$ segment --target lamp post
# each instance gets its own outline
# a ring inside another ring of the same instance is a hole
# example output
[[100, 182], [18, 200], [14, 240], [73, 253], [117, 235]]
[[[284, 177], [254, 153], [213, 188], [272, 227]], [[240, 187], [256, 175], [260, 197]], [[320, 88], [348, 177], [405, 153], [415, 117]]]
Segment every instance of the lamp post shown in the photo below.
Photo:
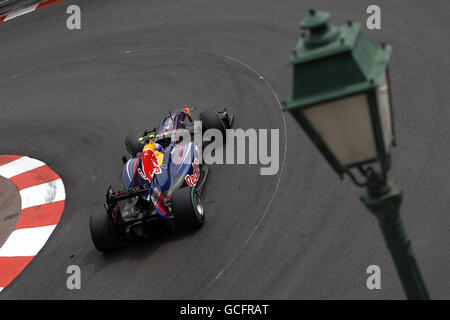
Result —
[[383, 44], [377, 49], [361, 32], [361, 23], [349, 21], [345, 25], [336, 27], [328, 25], [331, 15], [327, 12], [310, 10], [309, 15], [301, 23], [301, 28], [310, 32], [303, 34], [293, 52], [289, 62], [294, 67], [292, 92], [288, 100], [284, 102], [284, 110], [290, 112], [341, 179], [346, 173], [357, 186], [367, 188], [361, 199], [365, 205], [377, 219], [408, 299], [429, 299], [428, 294], [412, 251], [410, 241], [406, 234], [399, 210], [402, 199], [402, 193], [393, 183], [389, 182], [387, 175], [390, 165], [390, 150], [395, 144], [395, 137], [388, 65], [392, 46]]

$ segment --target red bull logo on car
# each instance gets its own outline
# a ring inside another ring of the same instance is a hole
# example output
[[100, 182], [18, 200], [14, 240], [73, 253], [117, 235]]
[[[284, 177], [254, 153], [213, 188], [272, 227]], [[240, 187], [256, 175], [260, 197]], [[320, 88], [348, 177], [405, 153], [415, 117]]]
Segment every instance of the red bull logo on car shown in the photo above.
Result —
[[185, 176], [185, 180], [190, 187], [194, 187], [199, 179], [200, 175], [200, 169], [198, 159], [195, 159], [194, 163], [193, 164], [193, 174], [191, 175], [187, 175]]
[[154, 142], [150, 142], [149, 144], [145, 145], [142, 152], [141, 162], [142, 170], [138, 167], [137, 171], [142, 178], [150, 182], [152, 181], [154, 174], [160, 174], [162, 171], [160, 165], [159, 167], [158, 159], [154, 152], [155, 148]]

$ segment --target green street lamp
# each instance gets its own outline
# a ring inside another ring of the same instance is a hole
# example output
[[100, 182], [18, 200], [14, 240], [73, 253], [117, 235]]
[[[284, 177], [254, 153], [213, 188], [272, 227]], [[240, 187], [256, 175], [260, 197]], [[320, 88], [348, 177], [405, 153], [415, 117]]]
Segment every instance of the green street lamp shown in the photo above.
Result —
[[346, 173], [357, 186], [366, 187], [366, 192], [361, 198], [366, 207], [377, 217], [385, 239], [392, 256], [406, 294], [409, 299], [429, 299], [428, 294], [415, 259], [399, 213], [402, 196], [401, 190], [388, 181], [387, 173], [390, 167], [390, 150], [395, 144], [395, 136], [388, 65], [392, 46], [383, 44], [377, 49], [361, 32], [361, 23], [349, 21], [346, 25], [336, 27], [328, 25], [331, 15], [326, 12], [310, 10], [310, 15], [301, 22], [301, 28], [310, 32], [303, 34], [293, 52], [289, 62], [294, 67], [293, 80], [293, 89], [288, 100], [284, 102], [284, 110], [290, 112], [341, 179]]

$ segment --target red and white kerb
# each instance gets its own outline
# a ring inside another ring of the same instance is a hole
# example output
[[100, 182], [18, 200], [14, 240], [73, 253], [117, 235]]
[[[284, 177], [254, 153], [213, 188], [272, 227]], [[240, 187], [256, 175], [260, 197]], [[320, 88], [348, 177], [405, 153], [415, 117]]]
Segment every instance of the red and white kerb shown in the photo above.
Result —
[[26, 266], [37, 254], [47, 241], [59, 221], [64, 209], [65, 197], [65, 189], [61, 178], [44, 163], [38, 160], [24, 156], [10, 155], [0, 155], [0, 175], [12, 181], [18, 188], [21, 200], [21, 212], [17, 225], [0, 249], [0, 291], [10, 283]]
[[8, 13], [6, 15], [0, 16], [0, 23], [6, 21], [13, 19], [28, 13], [38, 10], [42, 8], [58, 2], [61, 2], [63, 0], [49, 0], [45, 1], [41, 1], [40, 3], [33, 4], [33, 5], [18, 9]]

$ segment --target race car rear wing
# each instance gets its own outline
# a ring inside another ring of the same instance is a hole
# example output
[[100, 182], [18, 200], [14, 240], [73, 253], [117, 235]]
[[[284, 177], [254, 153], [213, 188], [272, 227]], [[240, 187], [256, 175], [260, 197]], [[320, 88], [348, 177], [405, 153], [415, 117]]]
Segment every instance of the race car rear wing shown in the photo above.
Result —
[[128, 199], [147, 193], [151, 191], [151, 185], [150, 183], [146, 183], [146, 184], [139, 186], [134, 187], [127, 190], [123, 190], [115, 192], [112, 191], [112, 186], [109, 187], [106, 194], [106, 201], [108, 205], [117, 203], [117, 202]]

